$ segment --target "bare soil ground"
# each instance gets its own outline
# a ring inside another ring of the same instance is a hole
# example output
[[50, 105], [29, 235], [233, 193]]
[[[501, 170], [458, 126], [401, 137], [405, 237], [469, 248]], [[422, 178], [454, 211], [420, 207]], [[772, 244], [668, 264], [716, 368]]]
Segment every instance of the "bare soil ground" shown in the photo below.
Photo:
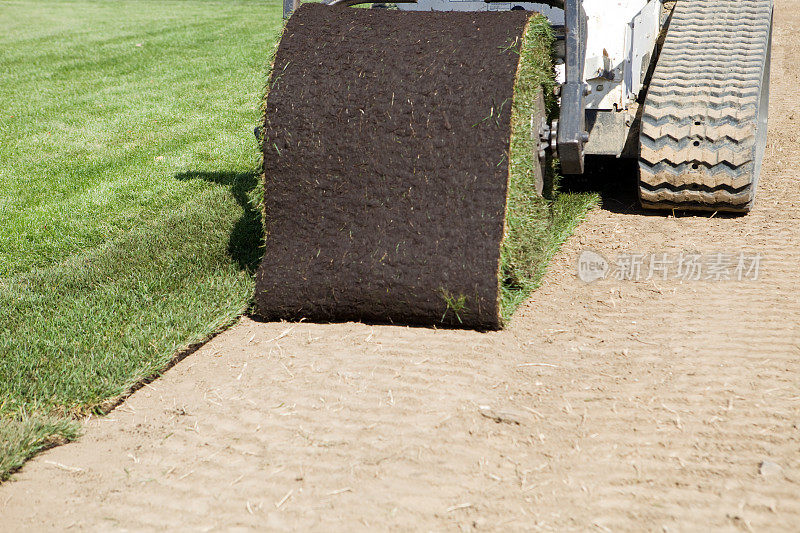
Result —
[[[771, 136], [756, 210], [744, 218], [662, 217], [637, 212], [632, 194], [617, 187], [604, 194], [605, 208], [592, 213], [553, 262], [544, 286], [518, 314], [510, 330], [494, 334], [349, 324], [335, 325], [258, 323], [245, 319], [137, 393], [107, 417], [87, 421], [84, 439], [42, 454], [0, 488], [0, 530], [80, 529], [513, 530], [687, 531], [700, 529], [757, 531], [796, 530], [800, 521], [800, 198], [800, 120], [795, 89], [800, 82], [800, 0], [778, 0], [776, 10]], [[758, 281], [606, 280], [587, 285], [576, 278], [576, 260], [587, 247], [614, 259], [619, 252], [761, 253], [764, 257]]]

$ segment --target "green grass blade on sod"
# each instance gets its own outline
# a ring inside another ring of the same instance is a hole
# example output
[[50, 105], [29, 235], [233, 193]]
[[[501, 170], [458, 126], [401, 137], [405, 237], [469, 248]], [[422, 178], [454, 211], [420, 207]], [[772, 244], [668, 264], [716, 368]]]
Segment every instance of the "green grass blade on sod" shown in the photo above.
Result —
[[540, 91], [544, 91], [550, 114], [558, 113], [553, 95], [553, 82], [551, 57], [552, 29], [546, 18], [539, 16], [531, 19], [519, 50], [520, 60], [512, 109], [512, 130], [510, 152], [510, 174], [506, 212], [506, 234], [501, 247], [500, 273], [501, 277], [501, 311], [504, 322], [509, 322], [514, 312], [539, 285], [551, 258], [589, 209], [597, 205], [598, 197], [592, 194], [560, 194], [556, 164], [547, 170], [544, 198], [536, 193], [534, 167], [540, 164], [538, 157], [538, 140], [530, 135], [530, 117], [535, 114]]

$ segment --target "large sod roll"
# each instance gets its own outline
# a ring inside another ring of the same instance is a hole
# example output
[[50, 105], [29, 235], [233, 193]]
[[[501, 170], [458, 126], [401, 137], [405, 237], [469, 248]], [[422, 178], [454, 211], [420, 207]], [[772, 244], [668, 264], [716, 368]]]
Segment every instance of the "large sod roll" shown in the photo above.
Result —
[[[421, 12], [358, 9], [307, 4], [297, 10], [287, 24], [276, 53], [264, 109], [263, 145], [265, 254], [256, 276], [256, 313], [266, 319], [354, 320], [494, 329], [502, 327], [501, 278], [520, 269], [509, 263], [524, 256], [525, 202], [542, 176], [534, 148], [539, 142], [531, 132], [531, 114], [541, 113], [541, 86], [550, 64], [529, 65], [530, 58], [548, 58], [549, 38], [542, 33], [543, 20], [523, 11], [495, 13]], [[506, 224], [506, 218], [517, 215], [517, 224]]]

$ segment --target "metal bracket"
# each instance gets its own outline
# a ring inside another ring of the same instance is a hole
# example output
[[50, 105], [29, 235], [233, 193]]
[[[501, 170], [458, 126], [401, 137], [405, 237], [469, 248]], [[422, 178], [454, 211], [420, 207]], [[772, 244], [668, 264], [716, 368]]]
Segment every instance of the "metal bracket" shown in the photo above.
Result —
[[[565, 17], [565, 82], [559, 89], [561, 101], [560, 121], [554, 121], [550, 128], [551, 146], [556, 151], [561, 164], [561, 172], [565, 174], [582, 174], [584, 170], [584, 148], [590, 136], [586, 130], [586, 97], [591, 91], [590, 86], [584, 82], [584, 73], [586, 57], [587, 29], [587, 17], [583, 7], [583, 0], [531, 0], [538, 3], [564, 9]], [[504, 0], [484, 0], [488, 3], [499, 2]]]
[[564, 5], [566, 33], [566, 61], [565, 82], [561, 88], [561, 108], [557, 131], [557, 148], [562, 174], [582, 174], [584, 170], [584, 146], [588, 141], [588, 134], [586, 130], [586, 97], [591, 90], [583, 80], [586, 52], [587, 29], [585, 12], [583, 8], [582, 0], [566, 0]]

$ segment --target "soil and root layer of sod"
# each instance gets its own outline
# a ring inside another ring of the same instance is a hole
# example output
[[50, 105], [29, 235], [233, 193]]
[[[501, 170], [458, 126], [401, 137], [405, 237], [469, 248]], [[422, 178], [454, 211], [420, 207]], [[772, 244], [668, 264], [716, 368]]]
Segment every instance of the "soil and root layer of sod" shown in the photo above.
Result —
[[288, 22], [276, 53], [265, 104], [263, 136], [265, 255], [256, 277], [256, 313], [267, 319], [356, 320], [497, 329], [501, 326], [536, 271], [524, 263], [529, 258], [526, 204], [533, 202], [542, 170], [537, 154], [538, 137], [531, 132], [531, 115], [542, 116], [541, 85], [549, 82], [552, 71], [549, 60], [550, 35], [545, 18], [526, 12], [412, 12], [335, 8], [312, 3], [299, 8]]

